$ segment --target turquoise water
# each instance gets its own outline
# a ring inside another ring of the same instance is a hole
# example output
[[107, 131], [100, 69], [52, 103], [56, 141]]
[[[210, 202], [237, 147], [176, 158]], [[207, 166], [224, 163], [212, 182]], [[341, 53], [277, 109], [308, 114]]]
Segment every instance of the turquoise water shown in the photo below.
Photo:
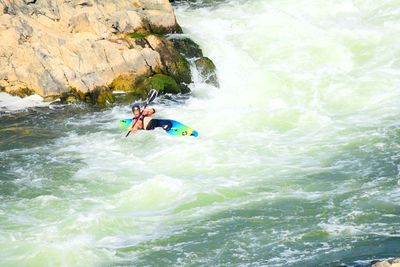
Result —
[[175, 5], [177, 17], [187, 35], [194, 39], [217, 65], [221, 89], [206, 85], [195, 75], [191, 97], [172, 101], [160, 98], [154, 104], [159, 117], [175, 119], [191, 126], [200, 132], [199, 138], [175, 138], [160, 131], [142, 132], [125, 139], [117, 120], [130, 117], [129, 106], [118, 106], [103, 110], [72, 106], [53, 109], [43, 107], [21, 112], [2, 113], [0, 119], [0, 266], [300, 266], [367, 265], [370, 260], [400, 255], [400, 185], [399, 178], [400, 148], [400, 46], [400, 4], [395, 1], [247, 1], [239, 0]]

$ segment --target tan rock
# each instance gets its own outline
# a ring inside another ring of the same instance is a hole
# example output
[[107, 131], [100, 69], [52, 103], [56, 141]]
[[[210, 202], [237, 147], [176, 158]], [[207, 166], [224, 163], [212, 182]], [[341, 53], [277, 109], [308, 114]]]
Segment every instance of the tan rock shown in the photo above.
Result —
[[15, 47], [18, 45], [19, 35], [17, 27], [13, 27], [11, 24], [12, 20], [12, 16], [6, 14], [0, 16], [0, 30], [1, 34], [0, 43], [0, 47], [6, 48], [7, 47]]
[[373, 266], [370, 267], [400, 267], [400, 258], [396, 258], [398, 259], [386, 260], [377, 262], [371, 265]]
[[176, 24], [176, 21], [175, 16], [160, 10], [147, 10], [143, 12], [152, 30], [153, 31], [157, 32], [170, 31], [170, 29], [174, 29]]
[[134, 1], [137, 6], [141, 7], [145, 10], [158, 10], [163, 11], [168, 13], [172, 13], [173, 12], [172, 7], [169, 2], [169, 0], [136, 0]]
[[[0, 85], [8, 90], [14, 90], [28, 86], [42, 96], [55, 95], [67, 90], [72, 86], [83, 93], [108, 84], [122, 73], [133, 73], [137, 75], [151, 74], [162, 69], [162, 61], [159, 52], [153, 48], [149, 48], [146, 41], [134, 40], [119, 35], [119, 33], [128, 33], [140, 30], [146, 31], [157, 30], [165, 31], [179, 29], [172, 8], [168, 0], [122, 0], [118, 1], [100, 0], [76, 0], [66, 1], [50, 0], [44, 1], [22, 0], [0, 0]], [[153, 40], [153, 45], [157, 45], [157, 40]]]
[[146, 63], [141, 53], [137, 50], [132, 49], [130, 50], [124, 50], [122, 56], [123, 58], [126, 62], [132, 68], [128, 71], [131, 71], [139, 75], [145, 74], [150, 72], [149, 68]]
[[89, 20], [88, 14], [86, 13], [81, 13], [81, 14], [74, 16], [70, 19], [69, 25], [71, 30], [71, 32], [77, 33], [84, 32], [91, 32], [94, 30], [93, 29]]
[[141, 29], [145, 28], [142, 17], [136, 12], [132, 11], [126, 11], [124, 12], [117, 12], [115, 20], [116, 26], [119, 32], [131, 33]]
[[0, 88], [4, 88], [9, 87], [9, 83], [5, 80], [0, 80]]
[[141, 50], [141, 53], [147, 65], [150, 66], [151, 70], [155, 72], [159, 72], [159, 70], [158, 70], [162, 64], [160, 54], [153, 50], [149, 48], [143, 48], [145, 49]]
[[156, 50], [157, 49], [161, 46], [162, 46], [162, 42], [161, 38], [155, 35], [150, 35], [146, 37], [147, 42], [148, 42], [152, 49]]

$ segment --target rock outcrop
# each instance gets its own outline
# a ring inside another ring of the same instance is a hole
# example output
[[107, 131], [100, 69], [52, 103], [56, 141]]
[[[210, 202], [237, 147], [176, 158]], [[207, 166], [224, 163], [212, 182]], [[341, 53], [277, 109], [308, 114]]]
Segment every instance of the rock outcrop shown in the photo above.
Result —
[[371, 264], [371, 267], [400, 267], [400, 258], [395, 259], [386, 260], [382, 261], [374, 262]]
[[[168, 0], [122, 0], [116, 1], [98, 0], [0, 0], [0, 90], [15, 94], [26, 91], [33, 91], [44, 97], [62, 96], [66, 99], [73, 95], [76, 99], [93, 101], [93, 96], [100, 95], [105, 102], [113, 101], [110, 90], [142, 90], [144, 95], [146, 84], [157, 85], [165, 91], [178, 93], [188, 91], [186, 84], [191, 82], [190, 66], [187, 60], [175, 48], [173, 42], [166, 38], [166, 33], [181, 33], [182, 31], [176, 20], [172, 7]], [[152, 83], [150, 78], [156, 75], [160, 75]], [[163, 80], [166, 85], [160, 85]]]
[[195, 66], [199, 73], [202, 77], [205, 83], [208, 83], [218, 87], [219, 85], [218, 79], [216, 73], [216, 67], [212, 61], [212, 60], [207, 57], [204, 57], [202, 51], [198, 45], [189, 38], [182, 37], [180, 38], [171, 39], [175, 48], [183, 55], [187, 58], [191, 58], [195, 65]]

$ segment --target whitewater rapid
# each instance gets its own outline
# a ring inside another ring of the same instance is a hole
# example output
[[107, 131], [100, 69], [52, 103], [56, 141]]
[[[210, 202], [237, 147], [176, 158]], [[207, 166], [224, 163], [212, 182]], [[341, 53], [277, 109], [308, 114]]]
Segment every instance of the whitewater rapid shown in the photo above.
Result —
[[129, 106], [119, 106], [104, 110], [91, 110], [69, 107], [52, 110], [44, 107], [16, 114], [1, 114], [0, 176], [0, 266], [184, 266], [188, 265], [235, 266], [315, 266], [348, 264], [361, 266], [374, 259], [400, 255], [400, 186], [399, 182], [400, 116], [400, 4], [396, 1], [296, 1], [234, 0], [175, 4], [175, 13], [186, 35], [196, 41], [217, 66], [220, 88], [204, 84], [196, 73], [191, 96], [176, 99], [158, 98], [153, 105], [159, 117], [178, 120], [198, 130], [200, 138], [176, 138], [159, 131], [138, 133], [126, 139], [117, 120], [130, 117]]

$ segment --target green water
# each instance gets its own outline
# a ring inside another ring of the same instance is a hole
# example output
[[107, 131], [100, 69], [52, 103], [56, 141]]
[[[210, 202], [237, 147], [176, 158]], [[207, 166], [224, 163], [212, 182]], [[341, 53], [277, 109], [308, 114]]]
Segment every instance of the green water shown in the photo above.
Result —
[[103, 110], [72, 106], [53, 109], [43, 107], [21, 112], [0, 113], [0, 266], [337, 266], [341, 264], [367, 267], [370, 260], [400, 256], [400, 185], [399, 178], [400, 148], [400, 4], [396, 1], [232, 1], [181, 3], [175, 6], [177, 17], [186, 34], [196, 41], [217, 65], [220, 89], [202, 83], [195, 72], [191, 98], [175, 101], [160, 98], [154, 104], [159, 117], [175, 119], [191, 126], [200, 132], [199, 138], [176, 138], [159, 131], [138, 133], [126, 139], [116, 120], [130, 117], [129, 106], [118, 106]]

